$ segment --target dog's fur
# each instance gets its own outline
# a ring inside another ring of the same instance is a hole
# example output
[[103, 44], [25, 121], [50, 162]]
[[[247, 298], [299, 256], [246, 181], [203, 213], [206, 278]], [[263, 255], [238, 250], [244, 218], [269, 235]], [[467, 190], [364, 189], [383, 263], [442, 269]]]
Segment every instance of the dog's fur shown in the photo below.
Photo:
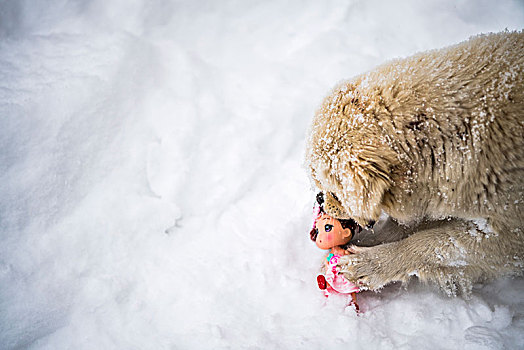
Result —
[[418, 54], [408, 58], [392, 61], [336, 87], [325, 100], [314, 118], [307, 149], [306, 160], [313, 182], [325, 195], [325, 211], [336, 218], [353, 218], [363, 227], [378, 219], [383, 211], [398, 224], [391, 240], [380, 240], [378, 245], [369, 247], [355, 246], [352, 255], [346, 256], [340, 266], [346, 277], [366, 288], [376, 290], [393, 281], [406, 281], [414, 274], [423, 281], [436, 283], [451, 295], [461, 292], [468, 296], [473, 283], [503, 275], [522, 274], [524, 254], [523, 206], [524, 194], [524, 32], [503, 32], [498, 34], [480, 35], [454, 46]]

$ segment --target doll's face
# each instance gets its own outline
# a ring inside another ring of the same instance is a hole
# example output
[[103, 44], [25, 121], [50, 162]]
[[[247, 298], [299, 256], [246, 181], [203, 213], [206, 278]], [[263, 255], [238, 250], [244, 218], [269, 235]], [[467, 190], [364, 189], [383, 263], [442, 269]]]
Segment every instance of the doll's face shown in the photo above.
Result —
[[349, 228], [343, 229], [339, 220], [335, 219], [328, 215], [323, 213], [320, 217], [316, 222], [315, 226], [318, 232], [315, 242], [318, 247], [322, 249], [328, 249], [332, 248], [336, 246], [343, 245], [349, 243], [352, 237], [352, 233]]

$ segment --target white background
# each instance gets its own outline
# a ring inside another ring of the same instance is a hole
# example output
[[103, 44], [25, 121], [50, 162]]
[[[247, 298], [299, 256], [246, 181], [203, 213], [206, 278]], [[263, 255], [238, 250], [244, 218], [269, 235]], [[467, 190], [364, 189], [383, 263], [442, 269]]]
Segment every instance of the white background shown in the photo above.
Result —
[[365, 313], [359, 317], [338, 298], [325, 299], [316, 286], [316, 274], [323, 253], [308, 239], [314, 193], [303, 165], [305, 140], [312, 116], [324, 96], [339, 81], [368, 70], [389, 59], [456, 43], [481, 32], [520, 29], [524, 23], [523, 1], [213, 1], [113, 0], [72, 1], [0, 0], [0, 347], [47, 349], [351, 349], [495, 349], [524, 347], [524, 280], [504, 279], [476, 287], [471, 300], [446, 297], [434, 288], [413, 282], [405, 288], [393, 284], [379, 293], [362, 292], [358, 298]]

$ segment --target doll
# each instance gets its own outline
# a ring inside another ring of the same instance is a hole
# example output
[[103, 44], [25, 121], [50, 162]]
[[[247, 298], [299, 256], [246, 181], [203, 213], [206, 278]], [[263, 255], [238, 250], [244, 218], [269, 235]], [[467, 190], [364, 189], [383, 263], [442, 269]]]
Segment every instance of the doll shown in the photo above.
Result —
[[320, 289], [324, 290], [326, 297], [332, 294], [349, 294], [351, 298], [350, 304], [354, 305], [357, 312], [359, 312], [359, 308], [356, 300], [356, 293], [359, 292], [359, 288], [348, 280], [342, 275], [338, 273], [337, 266], [340, 256], [349, 254], [346, 248], [355, 233], [361, 230], [360, 226], [353, 220], [338, 220], [324, 213], [322, 206], [323, 202], [322, 192], [318, 194], [317, 199], [318, 204], [315, 208], [314, 217], [314, 224], [310, 234], [311, 239], [315, 242], [318, 247], [322, 249], [330, 249], [330, 253], [327, 255], [323, 265], [324, 273], [317, 276], [317, 282]]

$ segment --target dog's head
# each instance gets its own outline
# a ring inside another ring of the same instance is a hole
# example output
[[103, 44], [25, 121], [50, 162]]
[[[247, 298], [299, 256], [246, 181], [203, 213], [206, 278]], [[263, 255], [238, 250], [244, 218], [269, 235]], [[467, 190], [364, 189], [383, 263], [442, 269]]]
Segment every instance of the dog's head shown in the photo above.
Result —
[[324, 193], [325, 197], [324, 208], [327, 214], [339, 219], [353, 219], [360, 225], [365, 227], [378, 220], [382, 209], [381, 203], [384, 195], [392, 186], [391, 171], [397, 161], [396, 154], [389, 145], [380, 127], [371, 102], [360, 94], [358, 94], [351, 85], [347, 85], [342, 88], [335, 89], [332, 95], [327, 98], [315, 117], [308, 146], [307, 159], [312, 179], [318, 189]]
[[325, 195], [324, 209], [326, 213], [333, 217], [340, 219], [353, 219], [362, 227], [372, 226], [378, 219], [382, 210], [381, 202], [385, 193], [390, 187], [391, 183], [386, 173], [378, 172], [374, 169], [370, 170], [365, 170], [365, 168], [356, 166], [350, 163], [341, 168], [327, 167], [324, 166], [311, 168], [312, 176], [317, 186]]

